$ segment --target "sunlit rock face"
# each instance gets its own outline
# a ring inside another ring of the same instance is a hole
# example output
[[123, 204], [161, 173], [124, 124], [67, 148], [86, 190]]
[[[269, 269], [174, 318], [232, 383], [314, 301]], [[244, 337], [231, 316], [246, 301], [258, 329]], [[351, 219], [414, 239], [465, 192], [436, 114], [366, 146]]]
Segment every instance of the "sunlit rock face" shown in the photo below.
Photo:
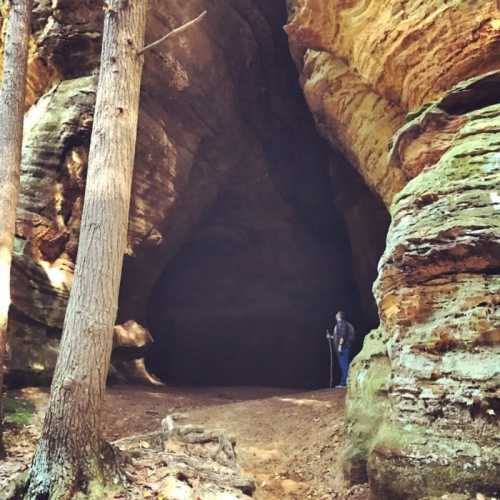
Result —
[[[170, 380], [194, 383], [257, 383], [310, 386], [327, 383], [327, 357], [324, 329], [334, 307], [347, 309], [362, 329], [377, 323], [369, 290], [386, 226], [386, 213], [364, 185], [351, 177], [347, 164], [319, 138], [300, 91], [283, 27], [287, 7], [281, 2], [230, 0], [185, 2], [159, 0], [152, 3], [147, 33], [148, 43], [207, 9], [207, 17], [180, 37], [146, 53], [128, 243], [121, 289], [118, 325], [132, 320], [149, 329], [156, 342], [150, 368]], [[22, 173], [22, 182], [13, 273], [13, 312], [11, 320], [11, 374], [47, 380], [54, 365], [77, 252], [96, 84], [103, 10], [98, 2], [69, 0], [55, 2], [44, 0], [35, 3]], [[370, 219], [377, 206], [376, 243], [345, 224]], [[352, 274], [351, 259], [369, 263], [367, 273]], [[344, 181], [357, 185], [351, 197], [338, 194]], [[200, 365], [198, 347], [208, 339]], [[349, 238], [356, 236], [358, 243], [351, 253]], [[278, 348], [284, 349], [276, 362]]]
[[[492, 94], [488, 93], [486, 101], [473, 102], [471, 95], [478, 89], [472, 84], [456, 91], [455, 98], [462, 92], [464, 100], [450, 106], [446, 97], [435, 105], [441, 121], [437, 127], [442, 137], [450, 127], [447, 150], [429, 167], [425, 169], [396, 196], [392, 210], [393, 220], [375, 289], [392, 367], [392, 377], [388, 386], [389, 406], [369, 459], [369, 469], [374, 487], [380, 495], [409, 490], [416, 499], [422, 492], [477, 491], [493, 495], [500, 491], [499, 425], [500, 395], [500, 208], [498, 201], [500, 182], [499, 144], [500, 104], [489, 103]], [[414, 158], [412, 149], [437, 124], [430, 119], [430, 124], [421, 128], [415, 140], [402, 147], [400, 159]], [[500, 95], [494, 87], [500, 80], [496, 74], [491, 89], [500, 103]], [[384, 483], [396, 475], [390, 487]], [[421, 476], [414, 479], [417, 468]]]
[[459, 82], [498, 67], [498, 22], [497, 3], [492, 0], [481, 2], [450, 2], [443, 0], [428, 2], [389, 0], [356, 1], [288, 0], [290, 19], [286, 29], [290, 40], [291, 50], [300, 69], [305, 96], [323, 135], [343, 150], [373, 189], [389, 204], [394, 196], [415, 173], [406, 171], [405, 166], [397, 168], [387, 163], [386, 155], [392, 136], [403, 124], [407, 113], [440, 96]]
[[287, 29], [307, 101], [322, 134], [346, 153], [366, 181], [391, 208], [392, 222], [375, 289], [382, 327], [370, 335], [353, 366], [348, 397], [348, 442], [344, 463], [346, 475], [354, 482], [368, 479], [377, 498], [414, 499], [453, 492], [495, 494], [500, 490], [499, 422], [500, 404], [500, 152], [498, 83], [500, 22], [496, 1], [472, 2], [331, 1], [298, 0], [289, 2], [290, 19]]

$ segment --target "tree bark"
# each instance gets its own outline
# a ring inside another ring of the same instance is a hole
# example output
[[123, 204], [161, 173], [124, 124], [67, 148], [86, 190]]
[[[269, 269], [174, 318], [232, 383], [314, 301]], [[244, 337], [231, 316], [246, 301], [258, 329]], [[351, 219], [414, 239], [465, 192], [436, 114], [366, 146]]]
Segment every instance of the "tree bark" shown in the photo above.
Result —
[[101, 412], [112, 346], [112, 333], [117, 311], [119, 286], [126, 243], [137, 128], [143, 60], [137, 53], [144, 45], [147, 5], [147, 0], [109, 0], [106, 6], [101, 61], [93, 130], [91, 140], [85, 197], [75, 274], [65, 319], [59, 355], [51, 390], [51, 395], [41, 437], [32, 463], [25, 499], [66, 499], [81, 491], [89, 495], [93, 489], [109, 482], [113, 469], [111, 447], [104, 442], [101, 433]]
[[12, 0], [9, 6], [8, 25], [5, 37], [2, 85], [0, 92], [0, 253], [0, 455], [3, 451], [2, 429], [3, 425], [3, 412], [2, 397], [7, 336], [8, 315], [10, 304], [10, 275], [15, 229], [16, 211], [20, 182], [20, 173], [25, 97], [27, 66], [32, 0]]

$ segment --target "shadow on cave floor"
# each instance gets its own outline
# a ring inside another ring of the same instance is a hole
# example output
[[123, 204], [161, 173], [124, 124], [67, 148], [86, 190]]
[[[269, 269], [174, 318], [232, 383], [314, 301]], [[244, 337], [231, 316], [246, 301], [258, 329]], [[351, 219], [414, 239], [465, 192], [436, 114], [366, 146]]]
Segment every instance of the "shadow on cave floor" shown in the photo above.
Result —
[[[223, 198], [194, 239], [166, 266], [151, 296], [148, 327], [155, 341], [146, 358], [147, 368], [164, 382], [182, 385], [264, 386], [315, 389], [328, 386], [330, 356], [325, 334], [337, 310], [345, 310], [358, 335], [352, 354], [359, 352], [365, 335], [379, 324], [370, 289], [376, 273], [376, 264], [383, 247], [383, 236], [374, 244], [373, 239], [355, 242], [362, 247], [353, 251], [345, 233], [331, 230], [332, 237], [315, 234], [299, 220], [279, 220], [272, 223], [262, 214], [252, 215], [247, 207], [246, 215], [230, 213], [234, 208], [234, 199], [229, 203]], [[359, 239], [359, 229], [351, 230], [351, 239]], [[369, 257], [362, 249], [372, 244]], [[352, 269], [360, 266], [358, 278]], [[245, 223], [247, 233], [241, 237]]]
[[[263, 238], [252, 245], [233, 247], [233, 242], [206, 240], [201, 237], [191, 243], [167, 266], [152, 294], [148, 326], [155, 341], [146, 358], [146, 364], [149, 371], [163, 381], [172, 385], [223, 386], [262, 386], [313, 389], [328, 387], [330, 358], [326, 329], [332, 326], [335, 310], [344, 309], [357, 330], [357, 341], [351, 353], [352, 357], [360, 351], [365, 334], [377, 325], [377, 319], [365, 314], [352, 276], [349, 247], [334, 246], [331, 241], [317, 243], [304, 230], [302, 244], [294, 248], [287, 247], [277, 238]], [[335, 383], [340, 378], [335, 362]], [[284, 245], [288, 252], [283, 255]]]

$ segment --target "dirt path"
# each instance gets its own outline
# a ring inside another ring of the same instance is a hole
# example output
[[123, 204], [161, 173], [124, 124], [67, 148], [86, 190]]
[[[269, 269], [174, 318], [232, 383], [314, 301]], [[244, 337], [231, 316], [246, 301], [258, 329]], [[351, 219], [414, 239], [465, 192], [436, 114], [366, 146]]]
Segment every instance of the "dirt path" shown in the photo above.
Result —
[[255, 498], [259, 500], [352, 498], [361, 500], [368, 497], [366, 488], [345, 489], [340, 478], [338, 462], [342, 441], [345, 390], [323, 390], [304, 393], [283, 394], [268, 398], [189, 411], [190, 421], [209, 427], [222, 428], [236, 436], [239, 462], [245, 470], [256, 478], [258, 487]]
[[[368, 498], [366, 487], [344, 488], [340, 480], [338, 462], [342, 439], [345, 394], [343, 390], [328, 390], [300, 393], [294, 390], [262, 388], [190, 388], [115, 386], [108, 390], [104, 415], [104, 431], [107, 439], [114, 440], [136, 434], [158, 430], [162, 419], [169, 413], [183, 413], [188, 415], [190, 422], [213, 428], [223, 429], [236, 437], [238, 458], [244, 472], [254, 476], [257, 483], [256, 500], [296, 500], [333, 498], [363, 500]], [[0, 476], [25, 467], [35, 443], [47, 402], [48, 390], [28, 388], [10, 393], [10, 397], [30, 401], [36, 409], [29, 427], [13, 429], [7, 437], [9, 456], [0, 466]]]

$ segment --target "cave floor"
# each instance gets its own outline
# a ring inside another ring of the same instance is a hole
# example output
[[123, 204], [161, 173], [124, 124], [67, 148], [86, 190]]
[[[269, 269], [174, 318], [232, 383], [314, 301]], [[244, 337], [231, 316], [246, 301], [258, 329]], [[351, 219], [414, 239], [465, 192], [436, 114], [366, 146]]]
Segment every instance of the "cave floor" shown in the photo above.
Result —
[[[346, 488], [340, 479], [338, 463], [343, 437], [345, 389], [302, 392], [286, 389], [240, 387], [222, 388], [198, 388], [123, 386], [112, 386], [107, 392], [104, 416], [104, 431], [107, 439], [112, 441], [128, 436], [157, 431], [163, 418], [168, 414], [181, 412], [188, 415], [190, 422], [209, 428], [223, 429], [236, 437], [238, 460], [243, 472], [256, 478], [257, 488], [253, 498], [260, 500], [350, 499], [355, 500], [369, 499], [367, 486]], [[26, 388], [9, 393], [10, 400], [29, 401], [34, 411], [28, 425], [9, 425], [6, 437], [8, 456], [0, 465], [0, 489], [3, 481], [26, 468], [39, 433], [48, 396], [48, 389]]]

